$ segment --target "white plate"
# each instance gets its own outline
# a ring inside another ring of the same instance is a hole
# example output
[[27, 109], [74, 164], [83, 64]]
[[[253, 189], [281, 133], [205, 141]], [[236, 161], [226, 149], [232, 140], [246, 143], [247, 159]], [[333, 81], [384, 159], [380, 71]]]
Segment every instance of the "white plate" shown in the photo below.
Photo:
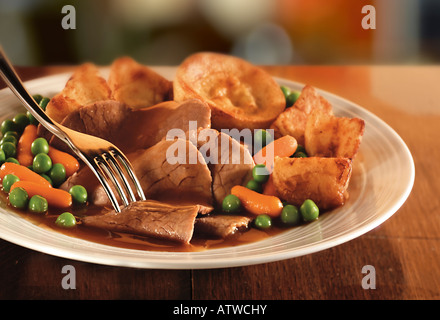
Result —
[[[107, 265], [142, 268], [191, 269], [230, 267], [257, 264], [292, 258], [317, 252], [340, 244], [360, 236], [380, 225], [394, 214], [406, 200], [412, 188], [415, 174], [413, 159], [408, 148], [396, 132], [380, 119], [356, 104], [324, 91], [319, 92], [333, 104], [335, 114], [339, 116], [360, 117], [365, 121], [366, 127], [360, 150], [359, 156], [355, 161], [352, 180], [349, 187], [350, 199], [344, 206], [322, 216], [314, 222], [290, 229], [283, 233], [257, 242], [226, 248], [208, 250], [200, 252], [154, 252], [113, 247], [67, 236], [57, 232], [44, 229], [1, 207], [0, 212], [0, 237], [15, 244], [51, 255], [82, 261]], [[60, 74], [26, 82], [27, 89], [33, 94], [38, 93], [48, 96], [52, 96], [63, 88], [70, 74]], [[0, 90], [0, 120], [9, 117], [24, 109], [9, 89]], [[170, 79], [174, 77], [175, 67], [156, 67], [156, 71]], [[300, 90], [304, 84], [278, 79], [279, 84]], [[108, 69], [102, 69], [103, 75], [108, 74]]]

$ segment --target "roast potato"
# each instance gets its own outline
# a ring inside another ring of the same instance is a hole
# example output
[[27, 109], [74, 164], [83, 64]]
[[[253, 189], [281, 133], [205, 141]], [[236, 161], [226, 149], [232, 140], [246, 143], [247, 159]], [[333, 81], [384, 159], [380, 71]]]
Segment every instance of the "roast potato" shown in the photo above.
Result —
[[52, 98], [51, 99], [46, 108], [46, 113], [55, 121], [60, 122], [69, 114], [85, 105], [91, 104], [101, 100], [108, 100], [111, 96], [111, 91], [106, 81], [99, 73], [97, 66], [91, 63], [85, 63], [76, 68], [73, 74], [67, 82], [63, 90]]
[[332, 209], [343, 205], [348, 198], [348, 194], [347, 189], [352, 171], [352, 160], [345, 158], [326, 158], [316, 157], [298, 158], [276, 157], [274, 162], [273, 177], [274, 188], [281, 199], [299, 207], [305, 200], [312, 199], [321, 210]]
[[297, 139], [297, 140], [300, 145], [304, 145], [305, 141], [304, 134], [308, 115], [314, 110], [319, 110], [324, 113], [328, 114], [332, 114], [332, 106], [325, 98], [321, 96], [313, 86], [309, 85], [305, 85], [301, 92], [300, 96], [292, 107], [288, 108], [278, 116], [274, 122], [272, 123], [270, 128], [274, 130], [275, 138], [279, 138], [286, 135], [290, 135]]
[[117, 59], [112, 63], [108, 80], [108, 84], [112, 92], [112, 98], [127, 105], [133, 109], [137, 109], [145, 107], [149, 107], [170, 99], [170, 93], [172, 93], [172, 82], [163, 77], [147, 66], [140, 64], [130, 57], [122, 57]]
[[285, 99], [280, 87], [271, 76], [261, 69], [240, 58], [221, 54], [204, 52], [191, 55], [178, 67], [173, 85], [174, 100], [179, 101], [196, 98], [207, 102], [211, 109], [212, 115], [212, 128], [219, 130], [236, 128], [241, 129], [247, 128], [252, 129], [267, 128], [285, 108]]
[[359, 149], [365, 126], [364, 120], [357, 118], [338, 117], [315, 110], [308, 116], [305, 131], [305, 147], [309, 156], [332, 157], [342, 157], [354, 159]]

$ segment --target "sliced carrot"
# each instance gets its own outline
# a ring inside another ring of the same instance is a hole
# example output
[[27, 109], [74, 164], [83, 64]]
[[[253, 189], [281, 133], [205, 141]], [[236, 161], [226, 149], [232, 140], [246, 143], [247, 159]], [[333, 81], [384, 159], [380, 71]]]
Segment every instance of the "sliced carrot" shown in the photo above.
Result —
[[50, 206], [62, 208], [69, 208], [72, 204], [72, 197], [69, 192], [64, 190], [45, 186], [42, 186], [41, 184], [29, 181], [17, 181], [11, 186], [11, 190], [18, 187], [25, 189], [28, 194], [29, 198], [35, 195], [39, 195], [45, 198]]
[[64, 167], [66, 171], [66, 177], [70, 176], [78, 170], [80, 165], [77, 159], [71, 155], [65, 152], [59, 150], [51, 146], [49, 148], [49, 152], [48, 154], [51, 159], [53, 164], [59, 163], [63, 164]]
[[297, 141], [294, 137], [287, 135], [273, 141], [264, 147], [258, 152], [253, 156], [254, 162], [257, 164], [265, 164], [269, 171], [272, 172], [274, 160], [275, 156], [282, 157], [288, 157], [294, 154], [298, 146]]
[[34, 140], [38, 138], [37, 131], [37, 126], [31, 124], [26, 126], [17, 144], [17, 159], [21, 165], [26, 167], [32, 165], [33, 159], [33, 155], [31, 151], [31, 146]]
[[30, 181], [38, 184], [44, 187], [52, 187], [50, 183], [44, 178], [35, 172], [25, 166], [10, 162], [4, 162], [0, 168], [0, 181], [8, 174], [13, 174], [17, 176], [20, 180], [25, 181]]
[[283, 208], [283, 204], [279, 198], [274, 196], [261, 194], [245, 187], [238, 185], [231, 188], [231, 194], [237, 196], [241, 202], [243, 207], [250, 213], [255, 215], [266, 214], [272, 217], [276, 217], [280, 215]]

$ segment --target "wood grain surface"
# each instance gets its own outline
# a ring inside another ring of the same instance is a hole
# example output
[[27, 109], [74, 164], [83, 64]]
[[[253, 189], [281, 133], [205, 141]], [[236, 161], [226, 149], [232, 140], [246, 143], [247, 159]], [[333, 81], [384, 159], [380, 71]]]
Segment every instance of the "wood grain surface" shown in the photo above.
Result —
[[[414, 157], [416, 172], [414, 187], [408, 199], [395, 215], [378, 227], [359, 238], [329, 249], [305, 256], [276, 262], [252, 266], [203, 270], [148, 270], [98, 265], [65, 259], [30, 250], [0, 239], [0, 299], [139, 299], [158, 300], [267, 299], [271, 300], [350, 299], [440, 299], [440, 95], [439, 90], [440, 66], [272, 66], [263, 68], [275, 76], [313, 85], [341, 96], [358, 104], [374, 113], [390, 125], [405, 141]], [[18, 73], [26, 80], [72, 70], [71, 66], [52, 66], [48, 67], [18, 67]], [[65, 275], [61, 271], [64, 265], [73, 265], [76, 271], [76, 289], [65, 290], [60, 284]], [[366, 265], [373, 265], [376, 271], [376, 289], [363, 289], [362, 280], [364, 276], [361, 269]]]

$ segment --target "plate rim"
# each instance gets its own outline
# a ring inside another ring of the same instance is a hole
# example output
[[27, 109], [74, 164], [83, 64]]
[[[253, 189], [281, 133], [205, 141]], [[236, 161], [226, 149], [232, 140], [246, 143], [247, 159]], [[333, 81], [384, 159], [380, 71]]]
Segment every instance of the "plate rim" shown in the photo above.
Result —
[[[87, 252], [78, 253], [76, 248], [72, 247], [66, 252], [67, 248], [59, 249], [25, 239], [17, 240], [11, 231], [6, 230], [0, 224], [0, 238], [12, 243], [32, 250], [62, 258], [104, 265], [124, 267], [131, 267], [147, 269], [208, 269], [247, 266], [272, 262], [289, 259], [314, 253], [334, 247], [359, 237], [367, 233], [382, 224], [397, 212], [408, 198], [413, 188], [415, 177], [415, 166], [413, 157], [406, 143], [394, 129], [383, 120], [370, 111], [350, 100], [315, 86], [319, 94], [332, 101], [339, 101], [372, 119], [388, 132], [397, 140], [405, 155], [405, 160], [410, 169], [407, 173], [407, 184], [400, 196], [387, 211], [371, 221], [353, 230], [346, 231], [320, 242], [315, 242], [299, 248], [292, 248], [268, 254], [264, 253], [242, 259], [233, 255], [228, 258], [213, 261], [212, 258], [207, 260], [197, 258], [205, 255], [219, 252], [230, 251], [235, 248], [243, 249], [252, 244], [245, 244], [231, 248], [211, 249], [200, 252], [167, 252], [145, 251], [145, 253], [159, 257], [152, 261], [146, 261], [142, 259], [126, 259], [105, 255]], [[24, 82], [27, 89], [42, 85], [43, 81], [50, 82], [63, 77], [68, 78], [73, 72], [63, 72], [30, 80]], [[296, 81], [279, 77], [272, 76], [279, 85], [285, 84], [295, 88], [302, 88], [307, 84]], [[152, 66], [153, 69], [161, 74], [165, 73], [169, 79], [178, 66]], [[0, 99], [3, 99], [9, 95], [15, 99], [12, 92], [7, 87], [0, 90]], [[176, 261], [173, 263], [162, 257], [176, 256]], [[107, 73], [110, 67], [99, 67], [101, 72]], [[102, 244], [92, 243], [96, 246], [102, 246], [110, 249], [114, 247]], [[60, 233], [54, 232], [60, 237], [73, 238]], [[80, 242], [91, 243], [85, 239], [74, 238]], [[129, 253], [133, 251], [138, 252], [143, 250], [123, 249]], [[0, 211], [5, 210], [1, 207]], [[266, 240], [261, 240], [260, 243]]]

